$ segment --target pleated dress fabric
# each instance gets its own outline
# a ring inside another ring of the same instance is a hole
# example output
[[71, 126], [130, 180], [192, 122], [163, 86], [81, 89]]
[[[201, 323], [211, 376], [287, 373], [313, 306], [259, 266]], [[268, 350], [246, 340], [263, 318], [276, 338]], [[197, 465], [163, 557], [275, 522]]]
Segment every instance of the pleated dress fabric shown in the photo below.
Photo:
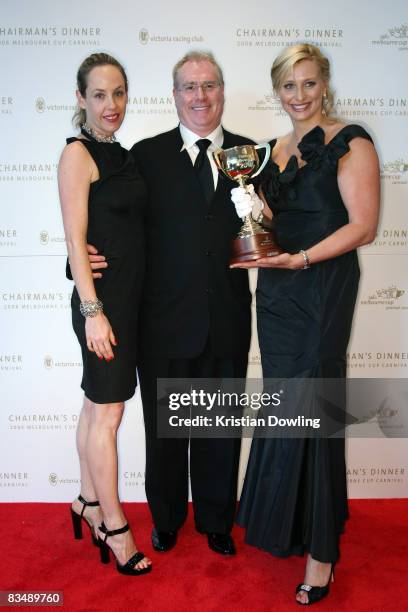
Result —
[[[308, 553], [321, 562], [335, 562], [339, 555], [339, 538], [348, 516], [344, 438], [257, 438], [253, 441], [237, 518], [239, 524], [246, 528], [246, 542], [278, 556]], [[359, 266], [356, 252], [352, 251], [338, 257], [312, 265], [308, 270], [260, 269], [258, 274], [257, 301], [258, 332], [264, 378], [341, 378], [339, 390], [345, 384], [346, 357], [359, 281]], [[298, 147], [305, 165], [299, 167], [296, 156], [292, 156], [283, 172], [272, 162], [264, 175], [262, 187], [274, 216], [273, 220], [278, 242], [290, 254], [309, 248], [349, 222], [348, 214], [341, 197], [337, 180], [338, 160], [350, 150], [348, 144], [353, 138], [360, 137], [372, 140], [362, 127], [348, 124], [326, 145], [323, 130], [318, 126], [304, 136]], [[297, 410], [292, 405], [291, 414]]]

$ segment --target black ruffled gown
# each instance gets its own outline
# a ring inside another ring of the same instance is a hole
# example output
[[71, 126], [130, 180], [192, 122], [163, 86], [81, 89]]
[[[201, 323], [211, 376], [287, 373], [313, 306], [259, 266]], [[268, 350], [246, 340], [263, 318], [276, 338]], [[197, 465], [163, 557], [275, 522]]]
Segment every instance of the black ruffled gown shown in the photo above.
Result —
[[[238, 523], [246, 529], [246, 542], [280, 556], [310, 552], [313, 558], [323, 562], [335, 562], [339, 554], [339, 537], [348, 518], [344, 438], [269, 439], [256, 437], [253, 441], [238, 513]], [[356, 250], [314, 265], [307, 270], [259, 269], [257, 295], [258, 332], [264, 378], [346, 378], [346, 356], [359, 280], [359, 268]], [[348, 143], [355, 137], [372, 138], [358, 125], [347, 125], [325, 146], [323, 130], [318, 126], [304, 136], [298, 147], [306, 164], [299, 168], [295, 156], [291, 157], [282, 174], [276, 164], [272, 163], [262, 186], [273, 214], [278, 243], [290, 254], [309, 248], [348, 223], [348, 214], [341, 197], [337, 181], [337, 161], [349, 151]]]

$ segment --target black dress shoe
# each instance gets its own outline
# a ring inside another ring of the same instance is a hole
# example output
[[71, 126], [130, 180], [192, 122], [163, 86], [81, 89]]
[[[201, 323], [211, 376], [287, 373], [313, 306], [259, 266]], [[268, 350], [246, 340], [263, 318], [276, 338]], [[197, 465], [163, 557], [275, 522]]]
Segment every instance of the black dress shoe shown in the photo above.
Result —
[[151, 536], [152, 545], [155, 551], [163, 552], [171, 550], [175, 545], [177, 541], [177, 531], [172, 532], [158, 531], [154, 527]]
[[207, 533], [208, 543], [210, 549], [220, 554], [225, 555], [235, 555], [236, 553], [234, 542], [230, 534]]

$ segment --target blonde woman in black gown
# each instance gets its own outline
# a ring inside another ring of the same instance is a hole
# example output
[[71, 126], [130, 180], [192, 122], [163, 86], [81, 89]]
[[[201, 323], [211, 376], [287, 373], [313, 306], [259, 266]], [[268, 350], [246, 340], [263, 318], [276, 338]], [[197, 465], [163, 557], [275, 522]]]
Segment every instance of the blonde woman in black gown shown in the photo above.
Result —
[[[379, 204], [379, 170], [377, 156], [369, 134], [359, 125], [346, 125], [330, 116], [333, 100], [330, 84], [329, 62], [315, 46], [303, 44], [287, 48], [276, 59], [272, 68], [273, 86], [293, 124], [293, 132], [272, 141], [271, 163], [259, 190], [264, 202], [263, 214], [271, 219], [284, 254], [265, 258], [244, 267], [258, 267], [257, 306], [258, 330], [264, 378], [344, 378], [346, 374], [346, 356], [359, 280], [359, 267], [356, 248], [372, 241], [376, 234]], [[339, 558], [339, 538], [348, 515], [344, 447], [344, 439], [322, 438], [303, 439], [253, 439], [237, 522], [246, 528], [246, 541], [278, 556], [308, 553], [303, 582], [296, 588], [296, 602], [310, 605], [328, 594], [333, 565]], [[232, 196], [240, 217], [251, 211], [256, 217], [262, 205], [255, 194], [247, 196], [237, 187]]]
[[[124, 68], [112, 57], [102, 52], [85, 58], [77, 74], [77, 97], [79, 109], [75, 120], [81, 134], [69, 139], [61, 157], [58, 176], [61, 205], [70, 265], [75, 285], [72, 298], [72, 322], [82, 350], [83, 370], [82, 386], [85, 395], [77, 431], [77, 444], [81, 473], [81, 495], [72, 503], [71, 512], [75, 538], [81, 539], [83, 522], [89, 526], [94, 543], [99, 544], [102, 563], [108, 562], [111, 548], [116, 558], [118, 572], [135, 576], [151, 571], [151, 561], [137, 549], [119, 500], [118, 481], [117, 431], [121, 422], [125, 401], [133, 396], [136, 387], [137, 335], [138, 310], [143, 278], [143, 220], [146, 197], [145, 185], [129, 152], [115, 141], [114, 133], [121, 126], [126, 110], [128, 85]], [[109, 266], [103, 276], [94, 283], [86, 249], [87, 241], [105, 253]]]

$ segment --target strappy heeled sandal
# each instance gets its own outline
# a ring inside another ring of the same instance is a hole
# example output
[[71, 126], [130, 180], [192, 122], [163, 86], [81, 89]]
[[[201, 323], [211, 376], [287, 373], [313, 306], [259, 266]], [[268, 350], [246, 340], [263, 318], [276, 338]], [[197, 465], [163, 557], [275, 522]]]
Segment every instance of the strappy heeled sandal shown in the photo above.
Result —
[[[132, 556], [123, 566], [117, 561], [116, 563], [117, 571], [122, 574], [134, 576], [140, 575], [148, 573], [152, 570], [152, 566], [150, 565], [144, 568], [136, 568], [135, 565], [141, 561], [145, 556], [143, 552], [139, 551]], [[98, 529], [105, 535], [103, 539], [99, 538], [100, 555], [101, 563], [106, 564], [110, 562], [110, 548], [106, 542], [107, 538], [113, 536], [125, 533], [130, 529], [128, 524], [121, 528], [114, 530], [108, 530], [105, 524], [103, 522]]]
[[82, 509], [80, 515], [71, 508], [71, 515], [74, 534], [74, 538], [78, 540], [83, 538], [82, 531], [82, 521], [85, 521], [85, 524], [89, 527], [91, 534], [92, 541], [95, 546], [99, 546], [98, 539], [93, 527], [88, 521], [84, 515], [85, 507], [96, 507], [100, 505], [98, 501], [89, 502], [83, 498], [81, 494], [78, 496], [78, 500], [83, 504]]
[[296, 589], [296, 594], [303, 590], [308, 596], [308, 601], [304, 603], [296, 600], [298, 604], [303, 605], [310, 605], [319, 601], [329, 594], [330, 586], [330, 582], [334, 582], [334, 568], [332, 567], [331, 573], [328, 581], [326, 585], [321, 587], [317, 586], [313, 586], [306, 584], [299, 584]]

